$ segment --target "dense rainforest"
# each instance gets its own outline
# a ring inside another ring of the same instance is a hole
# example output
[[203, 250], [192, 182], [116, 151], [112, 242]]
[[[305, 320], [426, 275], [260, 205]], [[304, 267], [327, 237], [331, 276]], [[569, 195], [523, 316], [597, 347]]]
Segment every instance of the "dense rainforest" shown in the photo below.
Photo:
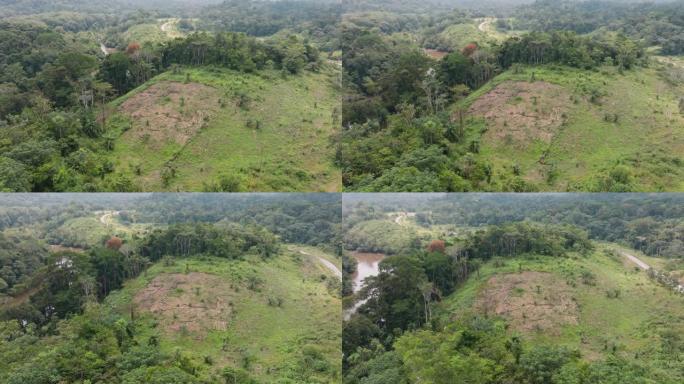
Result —
[[365, 195], [353, 194], [345, 196], [344, 226], [346, 233], [358, 223], [379, 219], [387, 212], [397, 211], [400, 207], [421, 213], [416, 216], [417, 222], [423, 225], [452, 225], [470, 227], [483, 227], [527, 220], [552, 225], [579, 227], [587, 233], [590, 239], [621, 243], [654, 256], [679, 256], [684, 254], [681, 217], [684, 213], [680, 206], [681, 197], [676, 194], [664, 194], [652, 195], [647, 200], [639, 194], [518, 194], [514, 196], [503, 194], [474, 194], [466, 196], [431, 194], [419, 195], [415, 194], [395, 195], [387, 202], [365, 198], [372, 210], [363, 205], [358, 209], [350, 208]]
[[[491, 168], [486, 161], [476, 161], [472, 155], [479, 152], [479, 141], [469, 139], [465, 126], [465, 111], [452, 115], [448, 106], [480, 87], [502, 71], [520, 64], [538, 65], [557, 64], [586, 69], [590, 69], [607, 62], [621, 69], [628, 69], [643, 62], [643, 52], [637, 44], [625, 38], [613, 40], [599, 40], [578, 36], [572, 32], [530, 33], [519, 38], [513, 38], [494, 48], [481, 48], [475, 45], [460, 51], [448, 53], [437, 65], [419, 49], [406, 44], [388, 41], [376, 32], [350, 28], [344, 36], [344, 51], [345, 74], [350, 90], [344, 102], [343, 115], [344, 128], [340, 135], [341, 148], [338, 159], [344, 171], [345, 184], [353, 190], [372, 191], [465, 191], [489, 188], [492, 179]], [[521, 178], [513, 178], [510, 183], [494, 187], [506, 190], [523, 190], [531, 188]]]
[[544, 31], [559, 30], [570, 30], [580, 33], [604, 33], [608, 31], [623, 34], [648, 46], [657, 46], [663, 54], [676, 55], [684, 53], [684, 6], [679, 2], [637, 2], [633, 3], [613, 1], [556, 1], [546, 0], [519, 7], [513, 14], [515, 21], [515, 28]]
[[97, 13], [101, 14], [115, 11], [120, 12], [127, 12], [141, 10], [158, 10], [161, 8], [176, 10], [180, 9], [185, 12], [191, 12], [199, 9], [203, 6], [221, 2], [214, 0], [195, 0], [191, 2], [174, 0], [165, 1], [155, 0], [141, 0], [137, 1], [125, 0], [114, 0], [110, 1], [100, 0], [14, 0], [4, 2], [0, 7], [0, 13], [4, 16], [13, 16], [31, 14], [38, 14], [56, 12], [74, 12]]
[[337, 45], [339, 31], [337, 29], [343, 6], [338, 2], [333, 1], [291, 0], [274, 2], [270, 1], [255, 1], [231, 0], [212, 6], [204, 8], [199, 16], [203, 24], [211, 30], [226, 30], [245, 33], [255, 36], [268, 36], [285, 31], [295, 32], [301, 34], [321, 43], [320, 46], [325, 50], [333, 50], [338, 49]]
[[[0, 123], [3, 127], [0, 139], [1, 190], [12, 191], [142, 191], [175, 190], [232, 191], [337, 191], [343, 186], [350, 191], [672, 191], [681, 189], [682, 163], [678, 130], [683, 118], [681, 48], [681, 5], [675, 2], [529, 1], [277, 1], [232, 0], [191, 2], [70, 2], [22, 1], [0, 6], [2, 42], [0, 46]], [[287, 94], [299, 103], [279, 103]]]

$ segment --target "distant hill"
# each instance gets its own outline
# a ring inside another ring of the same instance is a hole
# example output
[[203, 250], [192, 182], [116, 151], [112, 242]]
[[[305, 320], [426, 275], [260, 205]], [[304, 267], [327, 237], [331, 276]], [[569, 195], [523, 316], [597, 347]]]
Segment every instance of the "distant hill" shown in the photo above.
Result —
[[10, 16], [17, 15], [34, 14], [46, 12], [69, 11], [92, 13], [103, 13], [121, 10], [150, 9], [154, 9], [165, 10], [163, 9], [196, 8], [212, 4], [220, 3], [222, 0], [193, 0], [189, 1], [173, 0], [164, 1], [160, 0], [71, 0], [4, 0], [0, 2], [0, 16]]

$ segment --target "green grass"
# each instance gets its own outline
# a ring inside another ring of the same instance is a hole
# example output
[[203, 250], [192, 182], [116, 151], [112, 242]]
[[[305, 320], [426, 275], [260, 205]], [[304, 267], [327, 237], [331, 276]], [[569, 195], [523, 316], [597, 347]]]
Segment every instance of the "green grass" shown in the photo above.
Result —
[[468, 23], [466, 24], [458, 24], [452, 25], [443, 30], [439, 35], [440, 40], [445, 42], [454, 49], [460, 49], [464, 47], [468, 44], [474, 42], [478, 43], [480, 45], [487, 45], [487, 41], [490, 39], [490, 35], [479, 30], [477, 24], [473, 23]]
[[160, 25], [156, 23], [150, 23], [146, 24], [137, 24], [132, 26], [123, 34], [123, 38], [129, 43], [133, 42], [137, 42], [141, 45], [147, 43], [160, 43], [169, 40], [169, 36], [161, 30]]
[[[169, 18], [165, 19], [159, 19], [160, 26], [159, 27], [165, 34], [168, 38], [172, 39], [174, 38], [183, 37], [184, 33], [179, 29], [179, 25], [180, 19], [178, 18]], [[196, 19], [191, 20], [193, 25], [196, 24]]]
[[352, 226], [345, 234], [344, 242], [347, 249], [352, 250], [360, 249], [372, 252], [377, 252], [391, 254], [397, 254], [411, 249], [417, 240], [426, 245], [432, 240], [439, 239], [457, 239], [474, 230], [474, 228], [460, 227], [450, 224], [435, 224], [427, 226], [422, 226], [417, 223], [415, 217], [401, 217], [397, 223], [398, 212], [389, 212], [387, 218], [363, 221]]
[[91, 247], [100, 245], [108, 238], [114, 235], [126, 238], [128, 233], [127, 231], [117, 230], [110, 230], [95, 217], [79, 217], [81, 218], [68, 219], [65, 223], [55, 230], [53, 237], [60, 237], [66, 239], [68, 245], [77, 245], [81, 247]]
[[[473, 42], [485, 47], [504, 40], [509, 36], [507, 34], [499, 31], [495, 28], [495, 19], [492, 18], [488, 19], [489, 23], [485, 19], [477, 18], [465, 23], [450, 25], [437, 35], [438, 40], [443, 42], [454, 50], [460, 50], [468, 44]], [[484, 31], [478, 27], [484, 22]]]
[[[120, 137], [111, 156], [117, 170], [132, 178], [141, 189], [150, 191], [167, 190], [202, 191], [206, 183], [214, 183], [222, 176], [231, 175], [239, 181], [241, 191], [337, 191], [341, 189], [340, 171], [333, 165], [333, 149], [329, 141], [336, 129], [332, 123], [333, 110], [340, 111], [339, 95], [334, 84], [338, 70], [329, 65], [319, 73], [308, 72], [294, 76], [282, 76], [280, 72], [268, 70], [255, 74], [247, 74], [216, 68], [202, 68], [184, 69], [178, 74], [164, 73], [137, 89], [113, 102], [112, 107], [120, 106], [127, 99], [156, 83], [167, 82], [185, 82], [188, 77], [195, 82], [216, 88], [225, 105], [183, 146], [175, 142], [162, 143], [161, 148], [153, 148], [135, 137]], [[128, 126], [142, 122], [131, 122], [129, 117], [120, 115], [113, 118], [112, 129], [120, 133]], [[176, 176], [165, 186], [159, 173], [164, 167], [174, 167]], [[251, 100], [248, 108], [236, 107], [234, 101], [238, 94], [246, 94]], [[133, 173], [136, 165], [143, 170], [139, 176]], [[259, 129], [247, 126], [257, 121], [260, 125]]]
[[[342, 266], [342, 262], [341, 258], [336, 257], [327, 251], [317, 247], [305, 245], [288, 245], [288, 249], [293, 252], [302, 254], [302, 252], [313, 256], [322, 258], [334, 264], [337, 268], [341, 270]], [[327, 269], [321, 266], [321, 270], [328, 271]]]
[[[564, 124], [556, 131], [550, 143], [540, 142], [527, 143], [524, 148], [508, 145], [502, 141], [481, 141], [479, 158], [490, 163], [493, 168], [495, 183], [511, 177], [514, 163], [520, 168], [521, 176], [540, 190], [597, 190], [601, 179], [608, 177], [611, 170], [620, 165], [627, 169], [630, 178], [629, 189], [635, 191], [683, 191], [684, 187], [681, 165], [684, 160], [684, 118], [678, 111], [678, 97], [684, 87], [667, 84], [658, 74], [656, 68], [639, 68], [619, 74], [615, 69], [606, 67], [596, 71], [589, 71], [557, 66], [525, 67], [518, 71], [509, 70], [469, 96], [459, 105], [467, 107], [498, 85], [507, 81], [531, 81], [533, 72], [535, 81], [545, 81], [563, 87], [570, 96], [566, 102], [567, 111]], [[468, 142], [481, 139], [482, 132], [488, 128], [483, 118], [471, 115], [467, 121]], [[618, 122], [605, 121], [605, 116], [618, 116]], [[596, 101], [590, 101], [592, 92], [601, 95]], [[539, 161], [545, 150], [547, 154], [543, 165]]]
[[[460, 314], [472, 311], [473, 305], [491, 277], [500, 274], [516, 274], [520, 271], [536, 271], [552, 273], [559, 282], [565, 282], [571, 287], [570, 291], [579, 308], [578, 325], [561, 325], [552, 332], [530, 332], [523, 335], [526, 341], [532, 344], [555, 343], [580, 350], [585, 359], [593, 360], [609, 354], [604, 347], [615, 345], [619, 354], [627, 358], [633, 358], [638, 353], [642, 359], [651, 354], [658, 353], [660, 346], [659, 333], [664, 330], [671, 329], [677, 332], [684, 332], [684, 296], [678, 295], [650, 280], [645, 272], [636, 270], [619, 257], [611, 256], [603, 252], [604, 244], [592, 254], [586, 257], [576, 255], [566, 258], [553, 258], [541, 256], [531, 256], [505, 260], [505, 265], [496, 266], [494, 262], [483, 264], [479, 276], [473, 276], [452, 295], [439, 304], [438, 312], [445, 321]], [[589, 271], [595, 275], [595, 285], [585, 284], [580, 277], [581, 271]], [[618, 298], [609, 298], [605, 291], [617, 289], [621, 292]]]
[[[164, 352], [173, 353], [178, 348], [200, 363], [208, 355], [215, 364], [201, 366], [208, 374], [227, 366], [243, 368], [245, 356], [250, 356], [253, 360], [247, 369], [260, 382], [275, 382], [277, 378], [292, 377], [297, 372], [308, 369], [308, 382], [332, 383], [341, 373], [340, 353], [341, 333], [340, 300], [331, 294], [321, 276], [318, 266], [299, 254], [285, 249], [280, 255], [268, 261], [250, 255], [241, 261], [236, 261], [207, 257], [178, 260], [171, 266], [158, 263], [152, 266], [145, 275], [126, 283], [123, 289], [110, 295], [106, 302], [124, 314], [130, 312], [130, 304], [138, 291], [144, 288], [156, 277], [165, 274], [184, 274], [186, 270], [214, 275], [226, 282], [226, 289], [231, 290], [232, 316], [225, 331], [211, 330], [201, 337], [192, 333], [184, 334], [180, 332], [168, 333], [157, 327], [159, 316], [170, 316], [170, 314], [153, 314], [136, 309], [145, 325], [138, 336], [142, 341], [154, 335], [160, 336], [160, 346]], [[323, 356], [320, 369], [302, 368], [302, 349], [315, 350]], [[256, 276], [261, 282], [255, 290], [249, 289], [247, 281], [250, 276]], [[268, 305], [268, 297], [277, 297], [283, 298], [283, 305], [279, 307]]]
[[141, 234], [149, 229], [149, 224], [140, 223], [130, 224], [122, 224], [116, 216], [106, 221], [106, 224], [101, 221], [102, 212], [98, 212], [90, 216], [80, 217], [69, 219], [49, 233], [49, 237], [58, 244], [83, 248], [88, 248], [102, 245], [104, 241], [113, 236], [121, 238], [126, 242], [132, 242], [134, 234]]
[[345, 247], [352, 250], [359, 249], [370, 252], [378, 252], [391, 254], [395, 254], [410, 249], [414, 240], [418, 237], [414, 227], [397, 224], [393, 221], [387, 220], [368, 220], [356, 224], [345, 233]]

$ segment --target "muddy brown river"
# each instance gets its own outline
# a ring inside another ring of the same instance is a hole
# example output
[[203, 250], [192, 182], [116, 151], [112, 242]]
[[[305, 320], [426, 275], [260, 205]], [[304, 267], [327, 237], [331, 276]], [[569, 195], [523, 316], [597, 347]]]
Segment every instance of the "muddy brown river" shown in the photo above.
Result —
[[[353, 293], [356, 293], [362, 289], [364, 285], [364, 279], [378, 275], [379, 271], [379, 264], [386, 256], [380, 253], [372, 253], [355, 251], [350, 254], [357, 260], [357, 270], [352, 276]], [[344, 319], [348, 320], [353, 313], [362, 305], [364, 304], [366, 300], [361, 300], [356, 302], [353, 306], [344, 311]]]
[[379, 264], [385, 257], [385, 255], [380, 253], [371, 253], [354, 251], [350, 254], [357, 260], [357, 271], [352, 275], [353, 281], [353, 292], [356, 293], [363, 288], [363, 282], [367, 277], [376, 276], [379, 272]]

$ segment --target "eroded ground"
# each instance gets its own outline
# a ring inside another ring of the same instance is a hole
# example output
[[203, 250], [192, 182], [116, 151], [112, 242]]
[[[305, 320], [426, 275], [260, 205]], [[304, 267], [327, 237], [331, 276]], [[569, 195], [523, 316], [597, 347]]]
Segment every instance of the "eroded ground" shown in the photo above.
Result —
[[153, 148], [158, 148], [168, 142], [174, 142], [180, 145], [185, 145], [206, 123], [210, 118], [214, 116], [219, 108], [219, 93], [215, 88], [196, 83], [161, 82], [152, 85], [148, 88], [130, 97], [120, 105], [118, 111], [126, 114], [132, 120], [132, 127], [124, 135], [141, 141]]
[[527, 147], [531, 142], [540, 141], [549, 144], [562, 125], [567, 114], [570, 96], [563, 87], [542, 81], [529, 82], [515, 81], [506, 81], [478, 99], [471, 106], [468, 113], [472, 115], [485, 117], [488, 129], [484, 137], [486, 141], [503, 143], [521, 149]]
[[549, 333], [557, 332], [563, 325], [578, 325], [579, 311], [578, 306], [572, 295], [571, 289], [564, 281], [560, 281], [554, 274], [529, 271], [525, 272], [492, 276], [488, 281], [486, 286], [476, 300], [476, 308], [485, 314], [504, 317], [514, 330], [525, 332], [543, 331]]
[[166, 332], [173, 333], [177, 332], [188, 333], [200, 339], [208, 330], [225, 331], [228, 327], [232, 315], [233, 301], [232, 289], [229, 282], [216, 276], [206, 273], [193, 272], [186, 274], [161, 274], [153, 279], [148, 286], [138, 292], [133, 301], [138, 311], [150, 313], [159, 321], [160, 325]]

